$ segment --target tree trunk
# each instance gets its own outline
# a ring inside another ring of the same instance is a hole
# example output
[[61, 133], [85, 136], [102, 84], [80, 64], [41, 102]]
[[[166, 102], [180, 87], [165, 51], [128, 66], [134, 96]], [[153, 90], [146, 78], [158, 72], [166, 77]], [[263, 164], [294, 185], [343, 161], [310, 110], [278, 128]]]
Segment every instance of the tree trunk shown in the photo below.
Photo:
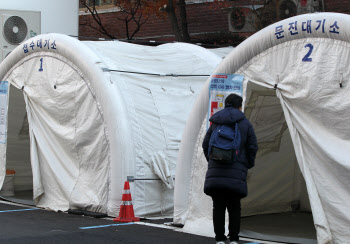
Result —
[[168, 0], [168, 4], [166, 8], [166, 10], [168, 14], [169, 19], [171, 23], [173, 31], [175, 35], [176, 41], [183, 41], [183, 39], [178, 23], [175, 11], [173, 0]]
[[281, 4], [279, 0], [276, 0], [275, 4], [276, 6], [276, 21], [280, 21], [281, 20], [280, 15], [280, 4]]
[[124, 20], [125, 22], [126, 34], [127, 40], [130, 40], [129, 32], [129, 28], [128, 23], [129, 22], [127, 18], [127, 16]]
[[179, 0], [180, 13], [181, 23], [181, 28], [183, 40], [185, 42], [189, 42], [190, 40], [190, 36], [188, 30], [187, 16], [186, 11], [186, 4], [185, 0]]

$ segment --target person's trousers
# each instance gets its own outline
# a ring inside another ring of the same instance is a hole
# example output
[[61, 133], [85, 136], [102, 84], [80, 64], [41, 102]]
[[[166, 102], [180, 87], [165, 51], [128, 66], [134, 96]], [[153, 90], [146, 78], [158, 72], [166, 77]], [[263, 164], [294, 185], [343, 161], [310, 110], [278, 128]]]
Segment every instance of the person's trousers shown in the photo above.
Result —
[[230, 241], [239, 241], [240, 224], [241, 212], [241, 197], [233, 195], [222, 194], [218, 195], [212, 196], [213, 202], [213, 221], [215, 236], [216, 241], [224, 241], [227, 239], [225, 235], [225, 214], [227, 208], [229, 215], [229, 237]]

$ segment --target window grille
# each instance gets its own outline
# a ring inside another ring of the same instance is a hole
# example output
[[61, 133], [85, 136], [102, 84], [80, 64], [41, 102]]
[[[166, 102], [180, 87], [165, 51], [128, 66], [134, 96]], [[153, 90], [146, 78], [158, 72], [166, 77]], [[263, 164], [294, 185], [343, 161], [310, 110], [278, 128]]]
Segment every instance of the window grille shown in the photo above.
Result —
[[[110, 5], [114, 3], [114, 0], [86, 0], [87, 5], [90, 6], [94, 6], [94, 3], [96, 7], [97, 6]], [[84, 6], [85, 5], [80, 2], [80, 8], [83, 8]]]

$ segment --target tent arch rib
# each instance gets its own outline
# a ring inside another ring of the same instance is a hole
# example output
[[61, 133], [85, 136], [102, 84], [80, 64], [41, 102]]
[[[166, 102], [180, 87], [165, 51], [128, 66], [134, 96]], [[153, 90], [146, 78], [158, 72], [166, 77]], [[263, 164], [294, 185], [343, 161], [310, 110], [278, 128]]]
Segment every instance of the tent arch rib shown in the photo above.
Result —
[[349, 21], [350, 15], [335, 13], [315, 13], [311, 14], [301, 15], [283, 20], [277, 23], [271, 25], [253, 35], [243, 42], [226, 57], [214, 73], [225, 73], [224, 67], [230, 67], [230, 72], [235, 72], [247, 62], [260, 53], [274, 46], [282, 43], [299, 39], [312, 38], [326, 38], [350, 42], [350, 33], [347, 29], [343, 27], [340, 34], [334, 34], [320, 31], [309, 33], [306, 31], [301, 32], [297, 35], [287, 35], [283, 38], [277, 39], [275, 34], [277, 25], [286, 27], [284, 30], [286, 34], [289, 23], [311, 20], [312, 25], [314, 30], [319, 23], [315, 21], [326, 19], [330, 23], [338, 22], [340, 19], [344, 27]]

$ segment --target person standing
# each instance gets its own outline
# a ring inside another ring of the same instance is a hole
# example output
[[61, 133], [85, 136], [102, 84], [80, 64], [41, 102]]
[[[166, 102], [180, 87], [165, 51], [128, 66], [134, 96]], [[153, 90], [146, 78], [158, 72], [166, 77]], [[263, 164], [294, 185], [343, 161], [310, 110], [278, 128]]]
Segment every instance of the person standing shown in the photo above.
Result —
[[[204, 193], [212, 197], [213, 203], [213, 222], [216, 244], [224, 244], [227, 239], [225, 235], [225, 213], [227, 208], [229, 215], [229, 239], [231, 244], [237, 244], [239, 240], [241, 209], [241, 199], [247, 196], [247, 171], [254, 166], [256, 154], [258, 149], [257, 139], [253, 127], [242, 111], [242, 97], [235, 94], [230, 94], [225, 100], [225, 108], [213, 115], [210, 119], [211, 125], [208, 130], [203, 141], [202, 147], [206, 158], [208, 162], [208, 168], [206, 175], [204, 186]], [[211, 137], [217, 126], [222, 125], [228, 125], [234, 127], [237, 123], [240, 136], [240, 143], [237, 155], [228, 161], [223, 161], [215, 159], [211, 155], [209, 142]]]

